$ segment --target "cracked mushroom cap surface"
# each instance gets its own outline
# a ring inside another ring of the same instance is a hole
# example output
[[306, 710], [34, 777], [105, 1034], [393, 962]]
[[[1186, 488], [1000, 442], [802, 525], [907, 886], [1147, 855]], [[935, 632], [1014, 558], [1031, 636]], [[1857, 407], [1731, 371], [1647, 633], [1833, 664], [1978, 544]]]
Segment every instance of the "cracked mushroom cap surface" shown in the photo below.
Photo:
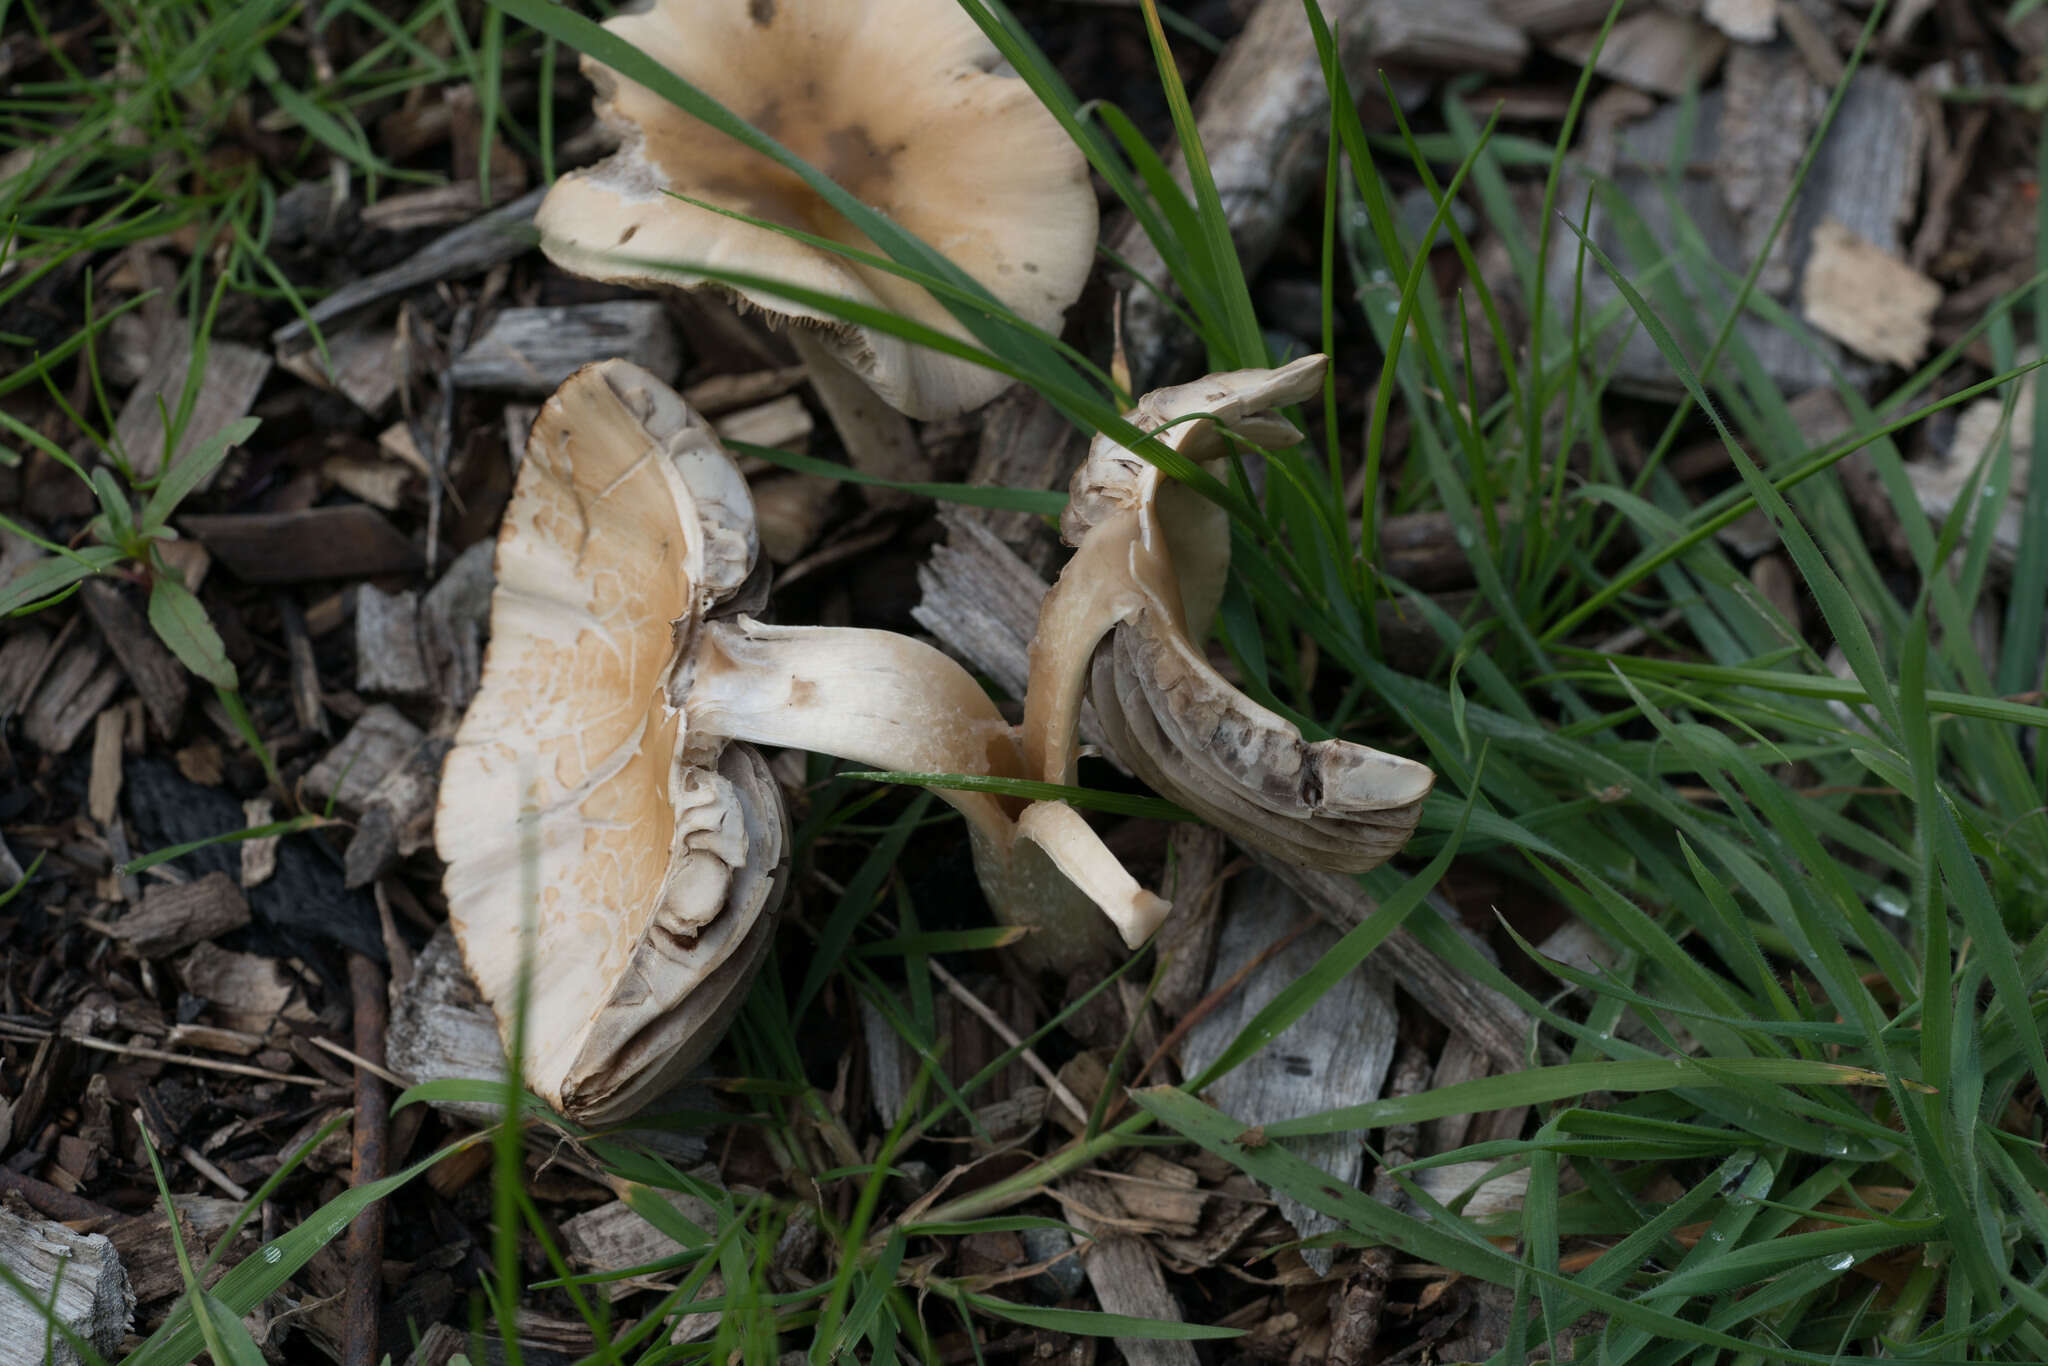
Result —
[[[661, 0], [604, 25], [945, 255], [1026, 320], [1054, 334], [1090, 272], [1097, 230], [1097, 208], [1083, 156], [1021, 78], [997, 73], [1001, 56], [954, 0]], [[548, 256], [567, 270], [599, 280], [694, 287], [705, 278], [655, 262], [693, 263], [776, 278], [891, 310], [963, 339], [968, 334], [931, 294], [901, 278], [674, 198], [679, 194], [871, 252], [874, 245], [791, 172], [586, 56], [582, 67], [597, 88], [598, 116], [623, 139], [619, 150], [596, 166], [561, 178], [535, 218]], [[892, 406], [914, 418], [944, 417], [980, 405], [1008, 383], [995, 372], [859, 328], [766, 292], [733, 289], [744, 301], [818, 331], [828, 347]]]
[[746, 484], [703, 421], [649, 373], [619, 360], [582, 368], [549, 399], [536, 421], [498, 542], [490, 640], [480, 686], [445, 764], [436, 824], [452, 923], [466, 962], [509, 1044], [525, 917], [535, 924], [524, 1064], [527, 1083], [569, 1117], [596, 1124], [623, 1118], [673, 1085], [711, 1045], [765, 949], [786, 869], [786, 816], [764, 760], [746, 744], [696, 745], [664, 691], [675, 659], [706, 616], [745, 585], [758, 554]]
[[[1201, 648], [1221, 597], [1229, 566], [1229, 522], [1225, 512], [1109, 438], [1098, 437], [1072, 481], [1062, 536], [1078, 550], [1048, 600], [1033, 647], [1033, 697], [1027, 701], [1026, 749], [1054, 781], [1071, 766], [1074, 710], [1084, 683], [1112, 748], [1142, 780], [1243, 842], [1304, 866], [1333, 871], [1363, 872], [1393, 856], [1412, 834], [1435, 777], [1430, 768], [1405, 758], [1341, 740], [1306, 741], [1293, 723], [1253, 701], [1215, 670]], [[1128, 417], [1213, 473], [1220, 470], [1230, 434], [1264, 449], [1294, 443], [1300, 434], [1271, 409], [1310, 398], [1319, 388], [1328, 359], [1310, 355], [1278, 369], [1228, 372], [1147, 395]]]

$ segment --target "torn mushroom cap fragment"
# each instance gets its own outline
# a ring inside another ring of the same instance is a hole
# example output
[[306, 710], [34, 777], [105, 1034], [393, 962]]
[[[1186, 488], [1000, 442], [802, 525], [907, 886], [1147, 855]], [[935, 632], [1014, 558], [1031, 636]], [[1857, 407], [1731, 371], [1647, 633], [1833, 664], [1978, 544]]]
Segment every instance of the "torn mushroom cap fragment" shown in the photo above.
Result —
[[[527, 1084], [564, 1113], [587, 1124], [621, 1120], [672, 1086], [714, 1043], [766, 950], [784, 877], [787, 818], [755, 743], [806, 748], [884, 768], [1023, 777], [1014, 731], [963, 668], [930, 646], [883, 631], [763, 625], [740, 610], [754, 586], [758, 547], [748, 487], [708, 424], [646, 370], [616, 359], [580, 369], [542, 408], [499, 539], [490, 643], [481, 684], [446, 763], [436, 824], [452, 924], [469, 967], [509, 1041], [527, 907], [535, 919], [524, 1064]], [[1078, 816], [1038, 815], [988, 793], [943, 792], [971, 823], [978, 870], [1000, 912], [1036, 919], [1015, 897], [1098, 904], [1135, 944], [1156, 925], [1166, 905], [1137, 886]]]
[[[1021, 78], [997, 73], [1001, 56], [955, 0], [657, 0], [650, 8], [608, 19], [605, 26], [941, 252], [1029, 323], [1054, 332], [1091, 270], [1098, 212], [1082, 154]], [[797, 326], [901, 413], [925, 419], [957, 414], [992, 398], [1008, 381], [993, 371], [836, 318], [768, 291], [719, 284], [662, 262], [690, 263], [768, 277], [894, 312], [964, 340], [968, 334], [928, 291], [886, 271], [683, 201], [678, 195], [873, 253], [875, 245], [792, 172], [587, 57], [582, 68], [598, 89], [597, 115], [623, 142], [604, 162], [558, 180], [536, 215], [544, 249], [555, 263], [581, 276], [617, 282], [721, 288]]]
[[[1435, 776], [1425, 765], [1341, 740], [1306, 742], [1293, 724], [1246, 698], [1211, 667], [1200, 646], [1220, 601], [1229, 562], [1229, 522], [1223, 510], [1108, 438], [1098, 437], [1074, 479], [1061, 530], [1076, 552], [1045, 601], [1032, 647], [1024, 732], [1026, 762], [1047, 781], [1072, 781], [1079, 702], [1088, 691], [1112, 747], [1140, 778], [1241, 841], [1301, 865], [1335, 871], [1362, 872], [1392, 857], [1411, 835]], [[1275, 448], [1300, 440], [1299, 432], [1269, 410], [1308, 399], [1319, 390], [1328, 358], [1312, 355], [1275, 370], [1238, 370], [1147, 395], [1128, 418], [1214, 474], [1228, 453], [1226, 431], [1256, 447]]]

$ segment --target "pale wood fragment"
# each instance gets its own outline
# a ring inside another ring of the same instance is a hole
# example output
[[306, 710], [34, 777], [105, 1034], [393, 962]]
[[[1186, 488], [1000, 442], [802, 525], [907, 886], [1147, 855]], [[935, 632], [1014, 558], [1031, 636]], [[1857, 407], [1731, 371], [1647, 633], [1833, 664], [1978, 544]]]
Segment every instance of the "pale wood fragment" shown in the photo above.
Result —
[[[1625, 16], [1612, 27], [1594, 65], [1600, 74], [1651, 93], [1677, 98], [1710, 75], [1728, 46], [1725, 36], [1689, 17], [1652, 7]], [[1599, 29], [1595, 27], [1553, 38], [1548, 45], [1554, 54], [1582, 65], [1592, 54]]]
[[[596, 1273], [619, 1271], [673, 1257], [686, 1248], [655, 1227], [623, 1200], [616, 1200], [571, 1217], [561, 1224], [562, 1243], [570, 1258], [581, 1270]], [[659, 1194], [679, 1215], [715, 1237], [719, 1226], [716, 1209], [688, 1193], [668, 1191]], [[613, 1301], [641, 1289], [669, 1290], [681, 1276], [674, 1274], [625, 1278], [607, 1281], [602, 1288], [605, 1298]]]
[[278, 350], [278, 364], [288, 372], [319, 388], [339, 393], [371, 418], [383, 418], [390, 410], [400, 387], [416, 370], [417, 349], [401, 345], [396, 328], [389, 325], [347, 327], [325, 333], [326, 356], [316, 347]]
[[[115, 438], [139, 476], [150, 477], [164, 469], [164, 412], [176, 419], [194, 354], [190, 335], [178, 330], [160, 339], [148, 371], [130, 394], [116, 422]], [[249, 412], [273, 363], [268, 355], [237, 343], [214, 338], [206, 349], [203, 372], [175, 453], [179, 458]], [[204, 488], [213, 480], [211, 475], [198, 486]]]
[[1777, 0], [1703, 0], [1700, 11], [1701, 17], [1732, 39], [1742, 43], [1761, 44], [1770, 42], [1777, 33]]
[[338, 744], [306, 773], [303, 784], [306, 795], [319, 802], [332, 798], [341, 809], [360, 812], [384, 776], [407, 756], [425, 734], [389, 704], [380, 703], [367, 709]]
[[1801, 286], [1801, 303], [1806, 318], [1814, 327], [1868, 358], [1910, 369], [1920, 361], [1931, 339], [1933, 314], [1943, 298], [1940, 286], [1896, 255], [1868, 241], [1831, 217], [1816, 225], [1811, 235], [1812, 251]]
[[751, 406], [730, 411], [713, 421], [714, 428], [722, 440], [760, 446], [802, 451], [815, 425], [809, 411], [797, 394], [786, 394]]
[[[1115, 1189], [1100, 1177], [1075, 1177], [1063, 1182], [1060, 1190], [1073, 1201], [1065, 1209], [1067, 1220], [1094, 1240], [1081, 1252], [1083, 1267], [1104, 1313], [1171, 1322], [1185, 1321], [1180, 1306], [1168, 1288], [1157, 1261], [1143, 1238], [1115, 1231], [1115, 1224], [1083, 1211], [1120, 1219], [1123, 1209]], [[1198, 1359], [1190, 1343], [1184, 1341], [1120, 1337], [1113, 1340], [1129, 1366], [1196, 1366]]]
[[52, 1319], [89, 1344], [104, 1360], [115, 1357], [132, 1320], [136, 1299], [121, 1258], [105, 1235], [80, 1234], [59, 1223], [24, 1219], [0, 1208], [0, 1264], [10, 1275], [0, 1283], [0, 1366], [72, 1366], [85, 1360], [51, 1325]]
[[124, 719], [119, 709], [108, 709], [96, 718], [88, 791], [88, 810], [94, 821], [102, 827], [110, 825], [117, 815], [122, 773]]
[[75, 641], [42, 674], [40, 686], [23, 712], [23, 734], [35, 748], [52, 755], [68, 752], [114, 696], [122, 684], [122, 673], [96, 640]]
[[[1270, 1044], [1208, 1088], [1215, 1105], [1249, 1127], [1301, 1115], [1368, 1103], [1378, 1097], [1391, 1061], [1396, 1031], [1391, 985], [1378, 970], [1359, 969], [1339, 981]], [[1339, 939], [1335, 930], [1319, 925], [1282, 948], [1189, 1031], [1184, 1051], [1184, 1074], [1196, 1076], [1215, 1060], [1260, 1010], [1305, 974]], [[1314, 911], [1270, 874], [1255, 870], [1236, 879], [1226, 897], [1224, 922], [1210, 985], [1213, 990], [1229, 980]], [[1281, 1140], [1288, 1149], [1346, 1185], [1356, 1185], [1363, 1172], [1363, 1152], [1356, 1133]], [[1273, 1194], [1282, 1214], [1304, 1238], [1338, 1228], [1337, 1220], [1275, 1189]], [[1329, 1249], [1304, 1249], [1303, 1256], [1319, 1274], [1327, 1272], [1333, 1259]]]
[[225, 950], [210, 942], [199, 942], [175, 965], [186, 990], [209, 1001], [217, 1022], [228, 1028], [264, 1034], [277, 1019], [313, 1020], [294, 983], [277, 959]]
[[366, 582], [358, 592], [355, 620], [356, 640], [356, 691], [414, 697], [428, 692], [429, 680], [419, 637], [419, 595], [411, 589], [389, 594]]
[[1380, 0], [1374, 11], [1371, 40], [1374, 57], [1382, 61], [1439, 70], [1488, 72], [1499, 75], [1515, 74], [1527, 59], [1530, 45], [1521, 30], [1499, 19], [1485, 0]]
[[1496, 17], [1534, 38], [1545, 38], [1602, 23], [1611, 5], [1611, 0], [1491, 0], [1491, 9]]

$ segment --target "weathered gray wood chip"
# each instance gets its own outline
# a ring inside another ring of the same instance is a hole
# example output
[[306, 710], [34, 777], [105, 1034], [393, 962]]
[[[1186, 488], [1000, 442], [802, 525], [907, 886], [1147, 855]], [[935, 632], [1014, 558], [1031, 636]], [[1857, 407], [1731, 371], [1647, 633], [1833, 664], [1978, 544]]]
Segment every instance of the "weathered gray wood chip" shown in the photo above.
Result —
[[[1248, 1127], [1377, 1100], [1393, 1054], [1397, 1024], [1390, 985], [1380, 972], [1361, 968], [1345, 976], [1270, 1044], [1207, 1089], [1215, 1104]], [[1184, 1051], [1187, 1075], [1198, 1074], [1220, 1056], [1257, 1012], [1297, 981], [1338, 941], [1337, 931], [1318, 924], [1274, 955], [1189, 1031]], [[1232, 978], [1313, 910], [1279, 881], [1261, 870], [1239, 877], [1226, 895], [1223, 925], [1210, 982], [1212, 991]], [[1347, 1185], [1358, 1185], [1364, 1168], [1359, 1134], [1333, 1134], [1281, 1140], [1290, 1150]], [[1339, 1222], [1275, 1190], [1279, 1211], [1305, 1238], [1337, 1228]], [[1319, 1274], [1327, 1272], [1333, 1260], [1329, 1249], [1305, 1249], [1303, 1256]]]

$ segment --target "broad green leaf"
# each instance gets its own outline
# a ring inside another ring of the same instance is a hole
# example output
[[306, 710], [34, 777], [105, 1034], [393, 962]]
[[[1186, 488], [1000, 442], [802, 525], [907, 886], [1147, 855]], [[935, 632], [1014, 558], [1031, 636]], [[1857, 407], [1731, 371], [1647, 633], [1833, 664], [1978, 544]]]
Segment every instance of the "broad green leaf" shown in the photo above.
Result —
[[217, 687], [231, 692], [238, 689], [238, 676], [221, 640], [196, 595], [170, 576], [158, 575], [153, 582], [148, 607], [148, 620], [160, 639], [190, 671]]

